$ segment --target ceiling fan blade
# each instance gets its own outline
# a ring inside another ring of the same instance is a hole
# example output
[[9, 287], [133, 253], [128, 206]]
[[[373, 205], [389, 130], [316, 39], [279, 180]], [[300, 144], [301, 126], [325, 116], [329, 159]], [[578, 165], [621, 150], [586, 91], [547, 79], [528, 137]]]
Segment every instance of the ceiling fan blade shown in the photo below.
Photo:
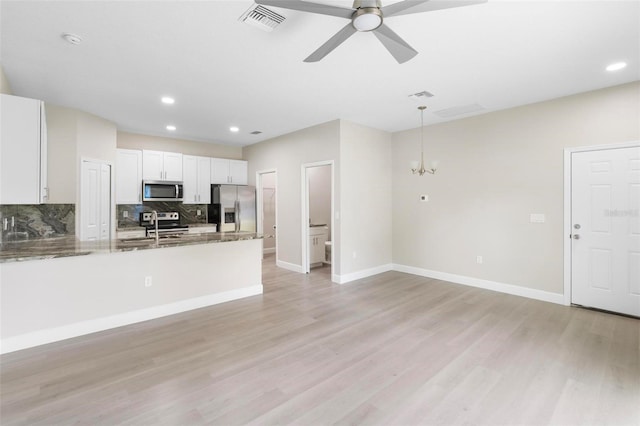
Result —
[[[390, 17], [400, 13], [406, 10], [427, 2], [431, 0], [407, 0], [399, 2], [381, 8], [384, 17]], [[410, 10], [404, 13], [412, 13]]]
[[398, 63], [403, 63], [411, 59], [419, 53], [409, 45], [400, 37], [388, 27], [384, 24], [383, 24], [372, 32], [391, 54], [395, 58]]
[[297, 0], [255, 0], [255, 3], [266, 6], [272, 6], [287, 9], [313, 13], [334, 16], [350, 19], [354, 12], [354, 10], [345, 8]]
[[450, 8], [474, 5], [479, 4], [486, 3], [488, 0], [432, 0], [428, 1], [418, 0], [404, 0], [406, 1], [393, 4], [382, 8], [383, 13], [385, 17], [395, 16], [409, 14], [426, 12]]
[[308, 57], [303, 62], [315, 62], [319, 61], [341, 44], [352, 35], [356, 32], [356, 30], [350, 22]]

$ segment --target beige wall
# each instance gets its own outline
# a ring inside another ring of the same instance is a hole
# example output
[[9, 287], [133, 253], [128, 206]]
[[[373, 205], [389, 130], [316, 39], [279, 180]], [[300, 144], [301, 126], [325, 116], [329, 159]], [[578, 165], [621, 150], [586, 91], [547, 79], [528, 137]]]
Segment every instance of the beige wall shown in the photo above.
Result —
[[[278, 236], [278, 261], [301, 267], [301, 231], [301, 164], [329, 160], [334, 160], [338, 167], [340, 127], [340, 122], [336, 120], [301, 130], [260, 143], [244, 147], [243, 152], [244, 159], [248, 160], [249, 168], [249, 185], [255, 185], [255, 172], [270, 169], [277, 169], [277, 197], [278, 201], [277, 210]], [[339, 183], [339, 177], [336, 170], [336, 179]]]
[[45, 104], [48, 139], [48, 169], [49, 203], [75, 204], [76, 200], [77, 175], [78, 171], [76, 142], [77, 136], [76, 111], [72, 109], [49, 104]]
[[186, 140], [144, 135], [118, 131], [117, 138], [117, 147], [128, 149], [144, 149], [171, 152], [177, 152], [189, 155], [194, 155], [210, 157], [236, 159], [242, 159], [242, 148], [219, 144], [199, 142]]
[[9, 95], [13, 95], [9, 82], [5, 75], [4, 70], [1, 64], [0, 65], [0, 93]]
[[[425, 160], [440, 159], [440, 165], [436, 175], [417, 176], [410, 173], [408, 164], [419, 156], [419, 128], [393, 134], [393, 263], [482, 279], [556, 293], [563, 293], [563, 148], [596, 145], [636, 140], [640, 139], [640, 82], [615, 87], [431, 126], [425, 128]], [[529, 213], [543, 213], [547, 217], [544, 224], [529, 224]], [[428, 204], [417, 201], [420, 194], [429, 194]], [[477, 255], [483, 256], [483, 264], [476, 264]]]
[[255, 171], [277, 169], [278, 195], [278, 259], [301, 268], [302, 232], [301, 195], [301, 164], [334, 160], [334, 197], [336, 217], [332, 231], [334, 258], [333, 273], [341, 277], [391, 264], [391, 245], [392, 213], [391, 206], [391, 134], [348, 122], [337, 120], [243, 148], [244, 156], [249, 162], [249, 177], [251, 182], [255, 182]]
[[391, 134], [349, 122], [341, 121], [340, 156], [340, 168], [341, 182], [340, 189], [341, 219], [340, 263], [342, 275], [363, 271], [391, 264], [392, 260], [392, 209], [391, 200], [392, 178], [391, 157], [392, 153]]
[[50, 197], [48, 203], [65, 203], [74, 204], [79, 203], [79, 179], [80, 159], [84, 158], [115, 163], [116, 141], [116, 129], [115, 124], [103, 119], [75, 109], [46, 104], [46, 113], [48, 137], [48, 181]]

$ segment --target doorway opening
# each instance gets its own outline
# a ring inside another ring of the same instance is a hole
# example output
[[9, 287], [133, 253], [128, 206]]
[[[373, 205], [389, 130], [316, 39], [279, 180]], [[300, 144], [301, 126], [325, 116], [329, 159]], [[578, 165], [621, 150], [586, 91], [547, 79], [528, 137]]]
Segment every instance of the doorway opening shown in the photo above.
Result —
[[302, 265], [304, 273], [320, 273], [327, 274], [333, 277], [335, 253], [334, 242], [335, 238], [334, 215], [334, 161], [324, 161], [302, 165], [302, 186], [303, 190], [302, 223]]
[[260, 171], [256, 173], [256, 190], [257, 194], [256, 198], [257, 210], [257, 232], [263, 235], [263, 258], [267, 261], [272, 261], [277, 264], [277, 248], [278, 244], [277, 231], [277, 170], [270, 170]]

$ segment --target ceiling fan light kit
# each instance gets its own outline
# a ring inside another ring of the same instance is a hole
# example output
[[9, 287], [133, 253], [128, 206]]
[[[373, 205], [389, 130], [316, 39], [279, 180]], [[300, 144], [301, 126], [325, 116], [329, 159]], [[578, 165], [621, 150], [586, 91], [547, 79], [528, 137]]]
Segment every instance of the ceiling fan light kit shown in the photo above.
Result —
[[487, 2], [487, 0], [469, 0], [462, 2], [456, 2], [456, 0], [444, 1], [423, 10], [418, 7], [430, 0], [406, 0], [383, 7], [380, 0], [354, 0], [352, 9], [298, 0], [255, 0], [256, 4], [338, 17], [350, 19], [351, 23], [343, 28], [304, 60], [304, 62], [316, 62], [322, 59], [356, 32], [372, 32], [395, 59], [399, 63], [403, 63], [416, 56], [418, 52], [414, 49], [399, 36], [384, 24], [384, 19], [396, 15], [417, 13]]
[[357, 9], [352, 18], [352, 24], [356, 30], [362, 32], [366, 32], [371, 31], [376, 29], [382, 25], [383, 21], [382, 13], [379, 8], [373, 7], [368, 7], [364, 8]]

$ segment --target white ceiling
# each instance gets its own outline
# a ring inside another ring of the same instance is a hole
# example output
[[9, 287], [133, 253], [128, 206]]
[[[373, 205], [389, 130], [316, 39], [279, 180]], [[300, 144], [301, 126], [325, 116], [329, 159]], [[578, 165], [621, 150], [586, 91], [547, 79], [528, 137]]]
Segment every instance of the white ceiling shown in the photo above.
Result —
[[[400, 66], [372, 34], [357, 33], [319, 63], [303, 63], [305, 58], [347, 23], [345, 19], [272, 8], [288, 19], [270, 34], [240, 22], [237, 18], [254, 3], [250, 1], [1, 1], [1, 62], [14, 94], [80, 109], [115, 122], [119, 129], [140, 133], [237, 145], [246, 145], [337, 118], [392, 132], [419, 126], [418, 104], [426, 103], [425, 125], [445, 121], [432, 112], [479, 103], [488, 112], [633, 81], [640, 80], [640, 1], [490, 1], [484, 4], [388, 18], [385, 22], [420, 53], [415, 58]], [[81, 35], [84, 43], [74, 46], [60, 38], [64, 31]], [[436, 95], [422, 103], [409, 99], [407, 95], [426, 90]], [[608, 63], [626, 61], [629, 67], [615, 73], [604, 71]], [[162, 95], [171, 95], [177, 100], [172, 107], [159, 103]], [[351, 0], [323, 2], [351, 8]], [[232, 124], [242, 129], [235, 135], [228, 131]], [[167, 124], [178, 126], [175, 132], [164, 130]], [[256, 129], [264, 132], [258, 136], [248, 134]]]

